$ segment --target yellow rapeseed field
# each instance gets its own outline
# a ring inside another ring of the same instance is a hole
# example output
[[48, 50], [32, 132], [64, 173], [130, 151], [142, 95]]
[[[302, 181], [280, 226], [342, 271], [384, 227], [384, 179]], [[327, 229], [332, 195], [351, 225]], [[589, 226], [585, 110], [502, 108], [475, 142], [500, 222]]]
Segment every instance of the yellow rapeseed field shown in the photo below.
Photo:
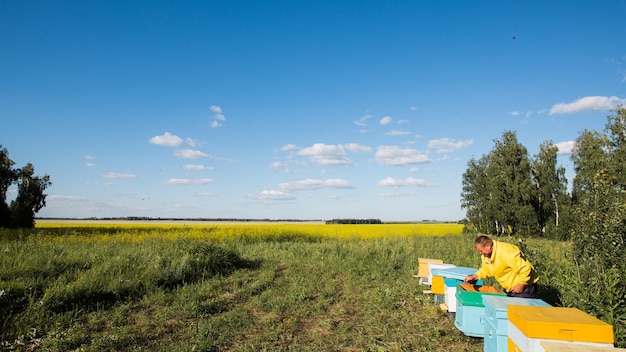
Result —
[[453, 223], [378, 224], [360, 224], [356, 225], [344, 224], [300, 223], [244, 223], [193, 223], [189, 224], [134, 222], [118, 223], [102, 223], [94, 222], [38, 222], [36, 227], [42, 230], [41, 235], [45, 236], [49, 234], [60, 240], [70, 240], [95, 242], [106, 241], [138, 242], [150, 239], [200, 239], [225, 240], [241, 238], [246, 239], [278, 239], [301, 238], [322, 239], [326, 238], [341, 239], [377, 239], [395, 237], [428, 236], [460, 235], [464, 225]]

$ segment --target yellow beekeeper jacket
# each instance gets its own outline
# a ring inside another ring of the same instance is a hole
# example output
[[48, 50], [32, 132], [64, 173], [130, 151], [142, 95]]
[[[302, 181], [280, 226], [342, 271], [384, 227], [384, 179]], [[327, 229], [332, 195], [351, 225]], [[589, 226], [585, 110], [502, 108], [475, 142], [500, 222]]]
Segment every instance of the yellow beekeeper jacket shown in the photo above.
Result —
[[509, 292], [518, 284], [531, 285], [537, 282], [539, 278], [532, 264], [525, 258], [523, 254], [517, 246], [508, 243], [497, 241], [493, 241], [492, 253], [489, 257], [485, 256], [481, 256], [482, 264], [480, 269], [476, 273], [478, 280], [493, 276], [505, 291]]

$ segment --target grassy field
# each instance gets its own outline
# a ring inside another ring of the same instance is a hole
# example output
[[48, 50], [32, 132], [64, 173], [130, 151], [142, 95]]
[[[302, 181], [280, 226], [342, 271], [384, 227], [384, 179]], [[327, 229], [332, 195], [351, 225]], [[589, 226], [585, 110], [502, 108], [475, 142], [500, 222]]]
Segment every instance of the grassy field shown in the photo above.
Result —
[[[437, 258], [459, 266], [478, 267], [480, 258], [473, 248], [473, 235], [461, 234], [462, 225], [451, 224], [339, 225], [307, 224], [150, 224], [101, 224], [97, 225], [48, 223], [31, 230], [0, 230], [0, 338], [3, 350], [64, 351], [414, 351], [483, 351], [482, 340], [463, 336], [453, 325], [453, 320], [438, 308], [431, 295], [424, 294], [415, 277], [419, 257]], [[544, 286], [545, 299], [557, 302], [567, 266], [562, 266], [569, 252], [568, 243], [546, 245], [545, 240], [534, 240], [523, 244], [538, 258], [552, 264], [542, 266], [553, 278], [551, 286]]]

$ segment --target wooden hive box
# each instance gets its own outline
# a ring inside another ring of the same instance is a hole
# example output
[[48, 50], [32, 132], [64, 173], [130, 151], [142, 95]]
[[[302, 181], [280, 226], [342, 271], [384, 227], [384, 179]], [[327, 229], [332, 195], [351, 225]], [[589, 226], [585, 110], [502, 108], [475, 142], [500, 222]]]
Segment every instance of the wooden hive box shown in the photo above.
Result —
[[482, 298], [485, 309], [484, 314], [484, 352], [506, 352], [508, 347], [508, 320], [507, 315], [508, 307], [512, 305], [543, 306], [549, 306], [551, 305], [540, 299], [532, 299], [511, 297], [495, 295], [484, 295]]
[[457, 286], [456, 295], [456, 313], [454, 325], [467, 336], [478, 337], [483, 337], [484, 333], [484, 305], [481, 298], [485, 295], [494, 295], [505, 296], [504, 292], [492, 286], [487, 286], [467, 284], [461, 284]]
[[598, 347], [613, 347], [614, 339], [612, 326], [576, 308], [562, 307], [518, 306], [508, 306], [508, 329], [509, 351], [523, 352], [546, 351], [541, 345], [542, 342], [553, 342], [566, 343]]
[[418, 274], [417, 274], [421, 282], [423, 278], [425, 283], [426, 282], [429, 276], [429, 272], [428, 263], [433, 263], [442, 264], [443, 260], [439, 259], [423, 258], [418, 258]]
[[[448, 312], [455, 313], [456, 311], [456, 290], [458, 284], [464, 284], [463, 280], [466, 276], [474, 274], [479, 269], [466, 267], [456, 267], [438, 268], [432, 268], [433, 280], [433, 293], [443, 295], [443, 299]], [[482, 285], [482, 280], [476, 284]]]
[[[427, 263], [428, 267], [428, 272], [427, 285], [433, 285], [433, 274], [433, 270], [456, 267], [455, 265], [446, 263]], [[443, 285], [443, 279], [441, 279], [441, 285]]]

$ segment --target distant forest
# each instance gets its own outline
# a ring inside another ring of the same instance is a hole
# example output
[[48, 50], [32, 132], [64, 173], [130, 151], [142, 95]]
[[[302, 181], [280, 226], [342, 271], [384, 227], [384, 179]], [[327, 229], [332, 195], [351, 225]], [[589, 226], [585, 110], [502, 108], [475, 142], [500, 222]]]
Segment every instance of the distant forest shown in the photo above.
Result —
[[[230, 218], [164, 218], [138, 217], [133, 216], [129, 217], [109, 217], [69, 218], [53, 218], [39, 217], [38, 220], [45, 220], [52, 221], [57, 220], [62, 221], [67, 220], [96, 221], [194, 221], [217, 222], [323, 222], [327, 224], [383, 224], [384, 222], [379, 219], [353, 219], [349, 218], [341, 219], [324, 220], [318, 219], [252, 219]], [[385, 222], [388, 223], [446, 223], [451, 221], [424, 220], [419, 221], [401, 221]], [[462, 223], [463, 221], [458, 222], [452, 221], [456, 223]]]

